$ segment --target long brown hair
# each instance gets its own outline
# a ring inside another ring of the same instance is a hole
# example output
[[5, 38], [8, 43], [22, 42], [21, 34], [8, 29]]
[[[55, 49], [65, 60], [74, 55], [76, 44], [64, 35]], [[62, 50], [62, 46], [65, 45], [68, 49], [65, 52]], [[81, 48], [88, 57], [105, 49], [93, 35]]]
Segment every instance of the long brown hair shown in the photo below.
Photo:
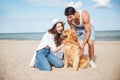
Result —
[[62, 24], [63, 28], [64, 31], [64, 24], [61, 22], [59, 22], [55, 24], [52, 28], [48, 30], [48, 32], [54, 35], [54, 41], [57, 47], [60, 45], [61, 45], [62, 41], [61, 36], [60, 38], [61, 34], [57, 32], [56, 27], [57, 24], [60, 23]]

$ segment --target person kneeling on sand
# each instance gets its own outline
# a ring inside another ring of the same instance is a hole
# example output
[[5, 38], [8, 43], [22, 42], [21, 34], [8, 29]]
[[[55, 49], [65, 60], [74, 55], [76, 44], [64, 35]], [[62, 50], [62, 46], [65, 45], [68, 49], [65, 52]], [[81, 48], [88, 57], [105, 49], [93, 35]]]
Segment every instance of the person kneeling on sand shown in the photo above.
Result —
[[58, 40], [61, 38], [59, 38], [61, 34], [61, 33], [64, 29], [65, 22], [62, 21], [56, 18], [56, 20], [55, 18], [52, 22], [52, 28], [48, 30], [47, 34], [46, 32], [42, 39], [37, 49], [36, 49], [30, 64], [29, 66], [34, 67], [36, 67], [40, 70], [45, 70], [50, 71], [52, 70], [52, 66], [55, 66], [56, 68], [60, 68], [64, 66], [63, 61], [62, 63], [62, 58], [63, 54], [62, 49], [64, 46], [64, 44], [61, 44], [61, 40]]

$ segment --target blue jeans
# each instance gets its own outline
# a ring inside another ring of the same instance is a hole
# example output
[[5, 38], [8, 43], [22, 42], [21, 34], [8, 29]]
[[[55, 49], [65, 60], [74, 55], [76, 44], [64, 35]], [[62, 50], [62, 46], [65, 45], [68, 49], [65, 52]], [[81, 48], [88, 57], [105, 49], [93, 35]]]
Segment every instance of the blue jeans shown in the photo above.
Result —
[[36, 58], [35, 67], [39, 68], [41, 70], [46, 70], [51, 71], [52, 70], [52, 66], [56, 66], [54, 67], [59, 68], [63, 67], [63, 63], [61, 59], [60, 59], [56, 56], [51, 53], [50, 54], [50, 49], [44, 48], [42, 49], [37, 51], [36, 54]]

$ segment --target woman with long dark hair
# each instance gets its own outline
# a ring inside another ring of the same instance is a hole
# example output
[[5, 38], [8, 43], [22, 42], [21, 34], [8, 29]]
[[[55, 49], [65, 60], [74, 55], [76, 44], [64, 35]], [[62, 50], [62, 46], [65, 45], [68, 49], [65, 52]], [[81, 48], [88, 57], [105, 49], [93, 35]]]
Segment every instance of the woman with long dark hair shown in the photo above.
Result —
[[60, 51], [64, 46], [64, 44], [62, 44], [60, 36], [62, 31], [64, 30], [64, 24], [66, 23], [58, 19], [54, 19], [53, 21], [52, 28], [48, 30], [47, 34], [46, 32], [42, 39], [37, 49], [36, 49], [31, 62], [30, 65], [31, 66], [37, 67], [38, 69], [42, 70], [46, 70], [50, 71], [52, 70], [52, 66], [54, 66], [58, 68], [64, 67], [63, 66], [62, 58], [63, 52], [60, 52]]

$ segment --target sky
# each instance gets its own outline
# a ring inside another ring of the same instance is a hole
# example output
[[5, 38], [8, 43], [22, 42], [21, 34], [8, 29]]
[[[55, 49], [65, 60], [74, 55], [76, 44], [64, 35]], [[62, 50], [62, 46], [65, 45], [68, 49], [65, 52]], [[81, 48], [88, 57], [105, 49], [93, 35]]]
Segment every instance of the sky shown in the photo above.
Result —
[[[50, 26], [54, 18], [58, 18], [66, 22], [66, 17], [64, 14], [64, 11], [67, 6], [73, 6], [76, 10], [80, 10], [84, 9], [88, 11], [92, 23], [95, 28], [96, 31], [104, 30], [102, 31], [109, 30], [120, 30], [120, 0], [0, 0], [0, 33], [16, 33], [33, 32], [45, 32], [52, 27]], [[66, 23], [65, 28], [69, 28], [68, 24]]]

